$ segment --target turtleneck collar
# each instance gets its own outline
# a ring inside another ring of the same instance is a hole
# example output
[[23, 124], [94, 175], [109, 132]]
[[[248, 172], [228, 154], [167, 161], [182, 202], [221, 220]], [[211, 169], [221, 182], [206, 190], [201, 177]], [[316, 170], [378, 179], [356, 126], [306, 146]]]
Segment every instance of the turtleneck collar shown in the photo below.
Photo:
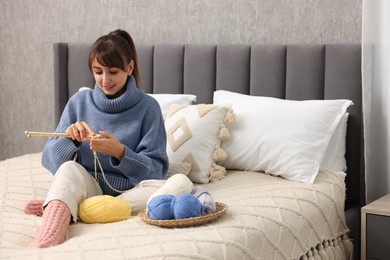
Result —
[[114, 99], [109, 99], [96, 83], [95, 85], [93, 95], [93, 99], [95, 103], [100, 110], [104, 112], [111, 113], [119, 113], [124, 111], [134, 106], [139, 103], [145, 94], [143, 92], [136, 88], [135, 80], [133, 76], [129, 76], [126, 85], [126, 89], [124, 93], [120, 96]]

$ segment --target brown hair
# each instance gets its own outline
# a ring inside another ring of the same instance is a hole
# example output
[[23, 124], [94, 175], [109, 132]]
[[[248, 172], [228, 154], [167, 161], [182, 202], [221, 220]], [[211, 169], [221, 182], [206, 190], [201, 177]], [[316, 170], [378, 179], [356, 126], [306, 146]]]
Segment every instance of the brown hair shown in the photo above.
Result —
[[136, 52], [135, 45], [130, 35], [126, 31], [118, 29], [109, 33], [108, 35], [102, 36], [96, 40], [96, 41], [92, 46], [89, 55], [89, 59], [88, 63], [90, 71], [92, 72], [92, 61], [96, 58], [99, 63], [105, 66], [110, 67], [116, 67], [126, 71], [127, 66], [133, 59], [134, 63], [134, 68], [132, 74], [134, 76], [136, 83], [138, 89], [141, 85], [137, 61], [137, 56]]

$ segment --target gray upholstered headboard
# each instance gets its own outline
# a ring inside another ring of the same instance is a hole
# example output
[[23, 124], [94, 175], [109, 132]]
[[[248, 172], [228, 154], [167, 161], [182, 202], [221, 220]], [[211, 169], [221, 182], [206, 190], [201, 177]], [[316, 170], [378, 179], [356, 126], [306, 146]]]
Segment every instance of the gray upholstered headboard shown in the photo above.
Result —
[[[364, 203], [364, 174], [363, 169], [361, 69], [361, 45], [343, 45], [338, 45], [181, 45], [139, 45], [137, 49], [143, 91], [150, 93], [184, 93], [195, 94], [199, 103], [212, 103], [213, 91], [221, 89], [247, 94], [268, 96], [295, 100], [314, 99], [333, 99], [344, 98], [351, 99], [355, 104], [348, 109], [350, 115], [348, 120], [347, 141], [347, 194], [346, 209], [353, 207], [357, 208]], [[90, 44], [56, 43], [54, 47], [56, 124], [69, 97], [82, 86], [93, 87], [94, 82], [87, 65], [87, 57], [89, 52]]]

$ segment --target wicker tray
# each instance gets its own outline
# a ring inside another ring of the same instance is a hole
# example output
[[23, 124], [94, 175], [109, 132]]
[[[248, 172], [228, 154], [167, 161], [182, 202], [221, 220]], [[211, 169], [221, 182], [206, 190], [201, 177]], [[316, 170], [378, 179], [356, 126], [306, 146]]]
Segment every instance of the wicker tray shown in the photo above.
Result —
[[197, 226], [200, 225], [213, 221], [224, 214], [227, 210], [228, 206], [224, 203], [216, 202], [216, 212], [214, 213], [202, 216], [182, 219], [162, 220], [152, 220], [148, 218], [147, 214], [145, 209], [138, 214], [139, 218], [140, 218], [147, 223], [153, 225], [162, 227], [173, 228]]

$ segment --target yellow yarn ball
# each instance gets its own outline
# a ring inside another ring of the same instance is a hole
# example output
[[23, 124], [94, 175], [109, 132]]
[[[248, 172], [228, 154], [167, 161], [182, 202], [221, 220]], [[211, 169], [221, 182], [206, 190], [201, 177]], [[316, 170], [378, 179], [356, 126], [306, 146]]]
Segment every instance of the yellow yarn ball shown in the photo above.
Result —
[[89, 224], [98, 223], [105, 223], [121, 221], [127, 219], [131, 216], [131, 206], [129, 202], [123, 199], [107, 195], [100, 195], [85, 199], [80, 203], [78, 213], [79, 218], [85, 223]]

